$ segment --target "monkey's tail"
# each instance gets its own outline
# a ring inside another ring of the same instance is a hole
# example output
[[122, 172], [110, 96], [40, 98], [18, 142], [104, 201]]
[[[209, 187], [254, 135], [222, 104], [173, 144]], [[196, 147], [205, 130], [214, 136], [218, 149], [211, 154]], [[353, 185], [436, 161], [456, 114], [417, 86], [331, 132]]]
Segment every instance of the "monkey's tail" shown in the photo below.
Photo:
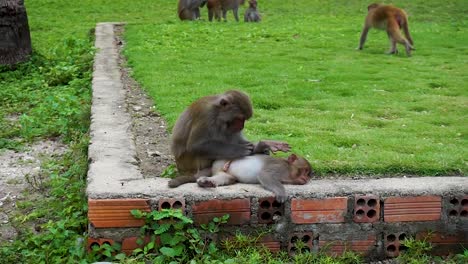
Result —
[[168, 186], [171, 188], [174, 188], [179, 186], [183, 184], [189, 183], [193, 183], [196, 182], [196, 178], [193, 176], [180, 176], [173, 179], [172, 179], [168, 182]]

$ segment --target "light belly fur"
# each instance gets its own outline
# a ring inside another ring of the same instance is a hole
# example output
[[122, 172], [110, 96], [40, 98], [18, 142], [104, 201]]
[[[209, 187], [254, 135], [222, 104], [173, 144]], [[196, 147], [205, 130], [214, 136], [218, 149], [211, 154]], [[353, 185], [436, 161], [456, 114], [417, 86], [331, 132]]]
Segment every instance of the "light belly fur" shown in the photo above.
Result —
[[[255, 155], [251, 156], [248, 156], [241, 159], [236, 160], [232, 161], [228, 171], [228, 173], [236, 177], [238, 182], [245, 183], [259, 183], [257, 178], [263, 166], [263, 162], [261, 156], [263, 155]], [[213, 174], [222, 169], [227, 160], [216, 160], [213, 165]]]

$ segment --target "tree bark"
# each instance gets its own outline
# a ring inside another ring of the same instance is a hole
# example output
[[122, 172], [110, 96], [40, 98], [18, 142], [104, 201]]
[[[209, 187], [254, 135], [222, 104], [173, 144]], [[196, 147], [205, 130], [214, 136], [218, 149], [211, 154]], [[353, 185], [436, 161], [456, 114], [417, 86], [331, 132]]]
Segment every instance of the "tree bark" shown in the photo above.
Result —
[[0, 65], [10, 65], [27, 60], [32, 52], [30, 34], [26, 9], [24, 5], [24, 0], [0, 0]]

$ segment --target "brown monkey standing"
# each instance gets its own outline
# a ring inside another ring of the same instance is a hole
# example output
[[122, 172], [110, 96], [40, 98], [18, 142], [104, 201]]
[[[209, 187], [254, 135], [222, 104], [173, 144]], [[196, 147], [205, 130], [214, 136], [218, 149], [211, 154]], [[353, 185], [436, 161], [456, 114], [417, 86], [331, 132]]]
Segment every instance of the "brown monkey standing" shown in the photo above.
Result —
[[[414, 50], [413, 46], [413, 41], [409, 32], [407, 15], [404, 10], [391, 5], [387, 5], [374, 3], [368, 6], [368, 12], [362, 32], [358, 49], [362, 50], [367, 37], [368, 32], [371, 27], [379, 29], [386, 30], [391, 43], [390, 54], [394, 54], [398, 53], [396, 45], [397, 43], [404, 44], [407, 56], [411, 56], [411, 50]], [[401, 34], [400, 29], [403, 29], [405, 37]]]
[[232, 10], [236, 21], [239, 21], [238, 12], [238, 10], [239, 6], [244, 4], [245, 0], [208, 0], [207, 3], [209, 21], [212, 21], [214, 15], [215, 18], [219, 21], [221, 17], [221, 13], [224, 20], [225, 21], [227, 21], [226, 17], [227, 11]]
[[263, 141], [255, 145], [244, 138], [242, 134], [245, 121], [249, 119], [252, 115], [252, 104], [248, 95], [240, 91], [235, 90], [231, 90], [222, 94], [203, 97], [191, 104], [178, 118], [172, 132], [171, 151], [175, 157], [177, 168], [181, 176], [169, 181], [169, 187], [176, 187], [182, 184], [190, 182], [195, 182], [199, 176], [211, 176], [211, 166], [214, 160], [219, 159], [234, 159], [250, 155], [256, 153], [263, 153], [268, 150], [277, 151], [289, 151], [289, 146], [287, 143], [275, 141]]
[[246, 9], [244, 16], [244, 22], [259, 22], [261, 21], [261, 17], [257, 10], [257, 1], [255, 0], [249, 0], [249, 7], [250, 8]]
[[178, 15], [181, 20], [195, 20], [200, 18], [200, 10], [199, 8], [204, 6], [207, 0], [179, 0], [178, 5]]
[[202, 187], [213, 187], [234, 184], [235, 182], [248, 183], [260, 183], [266, 189], [273, 192], [279, 202], [283, 203], [286, 199], [286, 192], [283, 183], [301, 185], [305, 184], [311, 179], [312, 171], [309, 161], [292, 153], [287, 159], [283, 158], [277, 158], [266, 155], [254, 155], [245, 157], [231, 161], [221, 160], [216, 160], [213, 164], [212, 169], [213, 177], [200, 177], [197, 181], [198, 185]]

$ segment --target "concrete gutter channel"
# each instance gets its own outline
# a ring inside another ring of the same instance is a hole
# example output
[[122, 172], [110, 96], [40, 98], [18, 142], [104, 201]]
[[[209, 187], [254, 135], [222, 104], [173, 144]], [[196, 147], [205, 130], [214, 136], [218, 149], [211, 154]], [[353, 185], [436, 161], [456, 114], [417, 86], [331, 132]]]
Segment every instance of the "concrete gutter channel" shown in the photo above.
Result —
[[294, 253], [297, 238], [305, 241], [309, 250], [327, 249], [332, 254], [341, 252], [345, 249], [358, 251], [374, 259], [397, 256], [402, 248], [400, 243], [403, 238], [409, 236], [422, 237], [428, 230], [436, 233], [429, 239], [436, 245], [434, 253], [439, 254], [462, 251], [462, 246], [468, 248], [468, 177], [385, 178], [381, 179], [346, 180], [315, 180], [304, 186], [286, 186], [290, 199], [283, 205], [275, 203], [269, 192], [256, 185], [239, 184], [215, 189], [202, 189], [191, 183], [174, 189], [167, 188], [168, 179], [155, 177], [145, 179], [139, 170], [131, 128], [131, 116], [126, 112], [125, 97], [118, 62], [118, 50], [114, 44], [114, 23], [99, 23], [96, 28], [96, 46], [98, 50], [95, 59], [93, 79], [93, 98], [87, 194], [89, 199], [90, 238], [87, 245], [118, 242], [122, 244], [122, 250], [127, 253], [136, 248], [135, 237], [139, 235], [140, 220], [136, 220], [130, 215], [129, 210], [138, 208], [146, 211], [174, 207], [180, 208], [197, 223], [204, 223], [216, 216], [230, 214], [231, 218], [225, 230], [228, 235], [237, 230], [248, 232], [263, 227], [273, 227], [273, 233], [260, 242], [273, 251], [281, 249]]

